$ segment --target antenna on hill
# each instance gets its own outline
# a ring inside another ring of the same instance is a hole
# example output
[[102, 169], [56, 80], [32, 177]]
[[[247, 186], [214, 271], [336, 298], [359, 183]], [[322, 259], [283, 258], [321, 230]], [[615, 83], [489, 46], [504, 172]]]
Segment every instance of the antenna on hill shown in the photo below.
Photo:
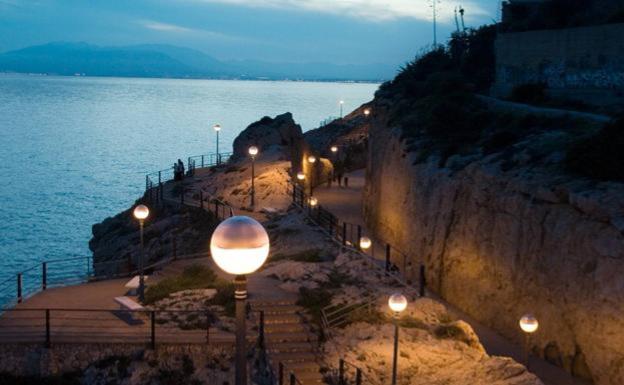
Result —
[[433, 19], [433, 44], [434, 48], [436, 48], [438, 44], [437, 43], [437, 5], [441, 3], [441, 0], [430, 0], [430, 5], [432, 9]]
[[460, 4], [459, 13], [460, 13], [462, 29], [464, 33], [466, 32], [466, 28], [464, 18], [465, 11], [461, 5]]

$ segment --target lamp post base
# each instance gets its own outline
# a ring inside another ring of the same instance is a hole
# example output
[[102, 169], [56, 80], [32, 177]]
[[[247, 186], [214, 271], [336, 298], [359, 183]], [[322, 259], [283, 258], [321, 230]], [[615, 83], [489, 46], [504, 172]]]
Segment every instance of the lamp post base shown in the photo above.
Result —
[[247, 360], [246, 323], [246, 310], [247, 288], [247, 278], [243, 275], [239, 275], [234, 278], [235, 290], [236, 316], [236, 362], [235, 385], [247, 385]]

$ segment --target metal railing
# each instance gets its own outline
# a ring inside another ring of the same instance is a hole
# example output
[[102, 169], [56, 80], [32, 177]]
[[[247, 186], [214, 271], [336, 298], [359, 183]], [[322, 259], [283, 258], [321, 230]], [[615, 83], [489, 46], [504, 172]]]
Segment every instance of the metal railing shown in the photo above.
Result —
[[41, 344], [49, 348], [55, 343], [69, 344], [76, 343], [105, 343], [146, 344], [152, 348], [156, 347], [157, 342], [170, 343], [202, 344], [217, 343], [233, 343], [233, 336], [229, 333], [219, 331], [212, 327], [214, 315], [209, 309], [193, 310], [145, 309], [141, 310], [109, 309], [34, 308], [14, 308], [5, 310], [0, 317], [0, 343], [26, 343]]
[[361, 368], [341, 358], [339, 361], [337, 369], [333, 366], [326, 377], [329, 383], [333, 385], [361, 385], [363, 384], [380, 385], [380, 383], [371, 379], [371, 378], [367, 376]]
[[[411, 262], [405, 253], [385, 242], [384, 255], [375, 255], [373, 247], [369, 254], [360, 248], [360, 240], [365, 233], [362, 226], [342, 221], [320, 205], [312, 206], [303, 186], [297, 183], [291, 183], [293, 204], [298, 207], [307, 215], [309, 219], [321, 228], [332, 239], [344, 248], [356, 253], [366, 259], [370, 264], [374, 268], [384, 276], [391, 279], [400, 286], [409, 287], [412, 282], [406, 279], [405, 274], [411, 266]], [[332, 328], [344, 326], [349, 322], [349, 317], [354, 311], [369, 308], [376, 302], [376, 297], [372, 294], [355, 303], [330, 305], [321, 310], [321, 320], [325, 335], [331, 337]], [[419, 294], [424, 297], [426, 285], [424, 264], [420, 264], [418, 281], [419, 285]]]

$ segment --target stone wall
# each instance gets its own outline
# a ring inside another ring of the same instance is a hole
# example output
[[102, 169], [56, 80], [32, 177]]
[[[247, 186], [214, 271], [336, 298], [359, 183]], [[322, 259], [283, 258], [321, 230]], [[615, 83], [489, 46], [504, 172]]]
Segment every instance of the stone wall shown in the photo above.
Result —
[[531, 83], [546, 83], [556, 96], [580, 100], [594, 104], [624, 104], [624, 98], [624, 38], [624, 23], [598, 26], [557, 30], [532, 31], [517, 33], [504, 33], [499, 35], [495, 43], [496, 55], [496, 80], [492, 90], [495, 96], [507, 96], [516, 85]]
[[[541, 323], [533, 341], [532, 348], [534, 352], [580, 377], [591, 378], [599, 385], [624, 384], [624, 211], [624, 186], [617, 184], [603, 184], [597, 187], [588, 183], [540, 174], [532, 170], [515, 169], [504, 171], [489, 158], [471, 161], [468, 166], [454, 170], [439, 166], [439, 159], [418, 163], [415, 154], [407, 152], [398, 129], [391, 130], [384, 121], [376, 121], [370, 133], [370, 147], [365, 200], [365, 217], [370, 228], [383, 239], [403, 250], [412, 258], [412, 267], [424, 262], [429, 287], [450, 302], [509, 338], [521, 342], [518, 320], [524, 313], [533, 312]], [[408, 267], [408, 275], [416, 276], [417, 269]]]

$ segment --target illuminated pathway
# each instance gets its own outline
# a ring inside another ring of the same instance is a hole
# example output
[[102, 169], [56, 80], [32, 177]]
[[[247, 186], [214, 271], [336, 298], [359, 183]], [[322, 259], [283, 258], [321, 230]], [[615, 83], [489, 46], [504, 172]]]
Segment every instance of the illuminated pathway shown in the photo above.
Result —
[[[334, 183], [330, 189], [325, 185], [315, 188], [314, 195], [319, 199], [319, 204], [337, 216], [342, 221], [362, 225], [365, 233], [367, 233], [362, 214], [362, 197], [365, 181], [364, 170], [358, 170], [349, 174], [349, 188], [339, 187]], [[435, 296], [431, 296], [447, 305], [457, 318], [459, 318], [469, 323], [473, 328], [487, 352], [491, 355], [511, 357], [521, 363], [523, 355], [521, 347], [511, 342], [489, 328], [483, 325], [467, 314]], [[587, 382], [574, 378], [562, 369], [534, 356], [531, 356], [530, 365], [530, 370], [534, 373], [547, 385], [587, 385]], [[381, 251], [375, 251], [375, 255], [381, 255]]]

